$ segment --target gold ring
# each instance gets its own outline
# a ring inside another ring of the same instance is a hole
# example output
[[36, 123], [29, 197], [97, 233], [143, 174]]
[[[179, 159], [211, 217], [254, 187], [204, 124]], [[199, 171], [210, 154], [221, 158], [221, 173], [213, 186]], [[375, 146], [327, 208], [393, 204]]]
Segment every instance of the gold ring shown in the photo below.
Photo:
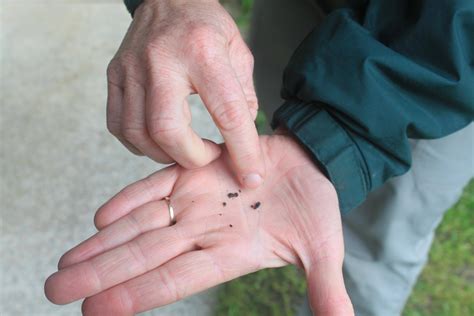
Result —
[[166, 197], [165, 200], [167, 203], [168, 209], [170, 220], [170, 226], [175, 224], [176, 222], [174, 211], [173, 207], [171, 206], [170, 199], [169, 197]]

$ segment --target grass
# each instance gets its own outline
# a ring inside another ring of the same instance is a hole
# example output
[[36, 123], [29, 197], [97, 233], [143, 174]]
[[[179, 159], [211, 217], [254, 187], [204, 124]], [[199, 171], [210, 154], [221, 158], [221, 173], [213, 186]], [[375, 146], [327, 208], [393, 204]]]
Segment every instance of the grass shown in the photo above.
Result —
[[304, 279], [299, 270], [292, 266], [288, 266], [283, 268], [262, 270], [227, 283], [222, 286], [218, 293], [218, 304], [216, 310], [216, 315], [223, 316], [258, 316], [265, 315], [280, 316], [293, 315], [297, 306], [301, 303], [306, 291], [306, 285]]
[[464, 190], [462, 198], [452, 209], [448, 211], [442, 223], [437, 229], [436, 238], [431, 249], [429, 263], [425, 268], [416, 285], [413, 293], [405, 309], [404, 316], [418, 316], [425, 315], [448, 316], [474, 315], [474, 180]]
[[[455, 316], [474, 315], [474, 180], [472, 180], [465, 189], [461, 198], [457, 204], [447, 212], [443, 221], [436, 231], [436, 236], [430, 254], [428, 263], [423, 271], [403, 312], [403, 316]], [[306, 290], [306, 284], [303, 276], [293, 265], [284, 268], [263, 270], [240, 278], [225, 284], [220, 288], [216, 315], [220, 316], [255, 315], [290, 316], [295, 314]], [[226, 0], [227, 3], [232, 2], [238, 9], [234, 15], [239, 26], [246, 31], [248, 27], [253, 0]], [[260, 112], [256, 122], [258, 128], [264, 127], [266, 120], [265, 116]]]

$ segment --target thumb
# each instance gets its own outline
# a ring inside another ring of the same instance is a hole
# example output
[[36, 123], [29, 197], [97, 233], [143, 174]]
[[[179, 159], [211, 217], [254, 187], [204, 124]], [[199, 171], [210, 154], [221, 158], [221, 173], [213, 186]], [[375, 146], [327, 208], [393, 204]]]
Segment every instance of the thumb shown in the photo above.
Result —
[[322, 316], [320, 315], [329, 316], [353, 316], [354, 314], [352, 304], [346, 290], [344, 283], [342, 271], [342, 262], [333, 262], [328, 258], [311, 265], [310, 267], [306, 269], [306, 275], [308, 286], [308, 297], [313, 315]]

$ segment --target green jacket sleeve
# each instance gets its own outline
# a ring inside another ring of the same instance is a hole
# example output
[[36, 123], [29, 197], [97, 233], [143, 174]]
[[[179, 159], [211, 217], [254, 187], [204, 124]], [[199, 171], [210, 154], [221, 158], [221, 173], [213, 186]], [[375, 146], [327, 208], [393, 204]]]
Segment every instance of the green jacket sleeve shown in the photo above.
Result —
[[286, 102], [274, 114], [272, 126], [285, 125], [308, 151], [333, 183], [338, 193], [341, 211], [346, 212], [362, 203], [369, 192], [382, 185], [387, 179], [405, 173], [412, 163], [408, 138], [423, 139], [439, 138], [459, 130], [470, 123], [474, 116], [474, 0], [434, 0], [430, 1], [398, 0], [373, 0], [348, 8], [340, 9], [328, 15], [320, 27], [309, 34], [293, 55], [284, 73], [282, 95]]
[[144, 0], [124, 0], [125, 6], [126, 4], [127, 9], [133, 17], [135, 11], [138, 7]]

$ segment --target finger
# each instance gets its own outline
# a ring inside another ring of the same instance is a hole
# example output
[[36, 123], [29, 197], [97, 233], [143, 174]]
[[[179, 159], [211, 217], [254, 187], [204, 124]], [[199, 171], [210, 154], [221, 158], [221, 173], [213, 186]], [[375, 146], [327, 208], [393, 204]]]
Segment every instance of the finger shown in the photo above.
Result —
[[332, 315], [336, 316], [343, 315], [354, 315], [352, 304], [345, 288], [342, 271], [342, 262], [334, 262], [328, 259], [325, 259], [318, 262], [308, 269], [307, 270], [308, 293], [311, 309], [315, 315]]
[[178, 225], [148, 232], [129, 242], [88, 260], [58, 271], [48, 278], [45, 284], [45, 292], [48, 299], [56, 304], [66, 304], [82, 298], [92, 296], [116, 285], [143, 274], [161, 265], [171, 259], [185, 252], [194, 250], [193, 238], [187, 238], [180, 234]]
[[161, 149], [151, 138], [146, 127], [145, 106], [145, 89], [140, 85], [129, 80], [125, 83], [124, 98], [124, 102], [121, 121], [122, 122], [121, 131], [124, 138], [144, 154], [158, 163], [164, 163], [168, 164], [173, 162], [174, 160]]
[[100, 231], [93, 236], [67, 252], [60, 259], [58, 265], [58, 269], [63, 269], [74, 264], [85, 261], [99, 254], [110, 250], [135, 238], [140, 235], [152, 230], [169, 226], [170, 220], [168, 210], [168, 203], [163, 200], [158, 201], [153, 201], [137, 208]]
[[254, 60], [253, 55], [241, 36], [236, 36], [231, 42], [229, 46], [229, 54], [232, 67], [235, 71], [236, 76], [242, 87], [253, 121], [256, 119], [258, 111], [258, 102], [253, 79]]
[[102, 206], [99, 209], [96, 213], [94, 220], [96, 227], [100, 230], [106, 226], [111, 224], [137, 207], [155, 200], [160, 200], [170, 195], [178, 176], [179, 170], [178, 166], [174, 165], [163, 169], [151, 175], [128, 186], [118, 193]]
[[107, 108], [106, 112], [107, 122], [107, 127], [110, 133], [116, 137], [128, 150], [137, 155], [143, 155], [140, 151], [122, 137], [121, 130], [121, 119], [123, 107], [123, 88], [117, 82], [121, 81], [122, 76], [116, 69], [109, 65], [107, 72], [108, 81], [107, 79], [107, 88], [108, 92], [107, 97]]
[[251, 188], [256, 188], [262, 183], [265, 172], [263, 157], [256, 128], [244, 93], [232, 67], [228, 60], [212, 60], [212, 63], [205, 61], [199, 64], [199, 70], [196, 76], [194, 76], [196, 89], [200, 95], [222, 134], [234, 166], [234, 170], [239, 181], [244, 187]]
[[[196, 293], [239, 276], [235, 271], [225, 271], [219, 263], [218, 249], [198, 250], [184, 254], [168, 262], [156, 269], [136, 278], [119, 285], [95, 296], [86, 299], [83, 304], [84, 315], [131, 315], [175, 302]], [[241, 274], [249, 273], [245, 271]]]
[[210, 141], [201, 139], [190, 126], [191, 122], [191, 115], [186, 115], [189, 111], [188, 104], [186, 99], [190, 91], [183, 88], [179, 89], [179, 84], [172, 86], [172, 81], [165, 84], [161, 83], [153, 83], [153, 78], [151, 79], [153, 87], [148, 91], [146, 108], [147, 126], [151, 138], [171, 157], [179, 164], [184, 167], [190, 169], [204, 166], [215, 159], [220, 156], [221, 150], [219, 146]]

